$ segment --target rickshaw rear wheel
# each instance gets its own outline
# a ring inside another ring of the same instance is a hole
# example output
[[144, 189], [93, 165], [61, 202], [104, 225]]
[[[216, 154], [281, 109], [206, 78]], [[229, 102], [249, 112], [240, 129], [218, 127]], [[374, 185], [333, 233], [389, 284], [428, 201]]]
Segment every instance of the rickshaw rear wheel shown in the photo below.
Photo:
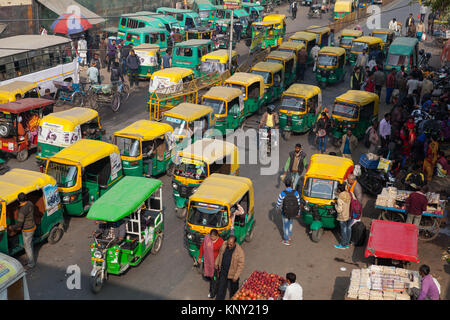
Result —
[[17, 161], [22, 162], [26, 161], [28, 158], [28, 149], [22, 149], [22, 150], [18, 152], [16, 157]]
[[54, 225], [56, 226], [53, 226], [49, 233], [48, 240], [49, 243], [51, 244], [55, 244], [60, 241], [64, 233], [64, 229], [60, 226], [58, 225]]
[[177, 211], [177, 217], [180, 219], [185, 219], [187, 211], [187, 208], [178, 208], [176, 209]]
[[90, 277], [90, 284], [91, 290], [94, 294], [98, 294], [101, 290], [103, 286], [104, 281], [103, 280], [100, 276], [101, 273], [99, 272], [98, 271], [94, 277]]
[[323, 234], [323, 228], [320, 228], [316, 230], [312, 230], [311, 237], [312, 241], [316, 243], [318, 243], [320, 240]]
[[162, 246], [162, 234], [160, 233], [158, 233], [153, 244], [153, 246], [151, 250], [151, 254], [155, 255], [158, 254]]
[[12, 130], [12, 126], [6, 123], [1, 123], [0, 126], [0, 137], [4, 137], [5, 138], [9, 136]]
[[118, 112], [120, 108], [121, 103], [121, 99], [119, 94], [114, 94], [111, 104], [111, 108], [113, 112]]

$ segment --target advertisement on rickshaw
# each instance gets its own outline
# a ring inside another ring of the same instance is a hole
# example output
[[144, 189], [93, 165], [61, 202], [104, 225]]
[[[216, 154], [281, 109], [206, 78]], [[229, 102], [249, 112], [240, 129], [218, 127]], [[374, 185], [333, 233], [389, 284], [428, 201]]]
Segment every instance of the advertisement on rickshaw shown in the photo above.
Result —
[[182, 79], [177, 83], [172, 82], [170, 78], [163, 77], [159, 76], [154, 76], [151, 80], [149, 88], [149, 92], [152, 93], [156, 91], [159, 93], [167, 94], [176, 92], [181, 91], [183, 82]]
[[80, 126], [76, 126], [74, 131], [67, 131], [63, 130], [63, 125], [55, 124], [53, 123], [43, 122], [38, 131], [38, 143], [48, 144], [60, 147], [67, 147], [71, 145], [80, 139], [81, 139], [82, 135]]
[[122, 169], [122, 163], [121, 158], [119, 153], [112, 153], [110, 154], [111, 172], [111, 180], [113, 180], [117, 178], [118, 174]]
[[45, 205], [47, 209], [47, 216], [49, 216], [56, 212], [58, 210], [60, 202], [60, 198], [58, 190], [57, 185], [47, 184], [43, 189], [44, 197], [45, 201]]

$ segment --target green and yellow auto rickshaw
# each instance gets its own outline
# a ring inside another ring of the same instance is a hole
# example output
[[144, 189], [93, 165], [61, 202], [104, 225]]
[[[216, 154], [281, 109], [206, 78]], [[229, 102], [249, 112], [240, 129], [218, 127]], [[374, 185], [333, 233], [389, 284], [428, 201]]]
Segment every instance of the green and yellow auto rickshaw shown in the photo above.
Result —
[[[255, 222], [254, 211], [254, 193], [252, 181], [247, 178], [214, 173], [203, 181], [201, 185], [189, 199], [188, 209], [185, 228], [185, 245], [193, 259], [197, 261], [199, 254], [199, 250], [205, 235], [210, 233], [211, 229], [217, 229], [220, 237], [226, 241], [233, 229], [236, 239], [236, 243], [241, 244], [245, 241], [249, 242], [253, 239]], [[237, 210], [237, 203], [245, 210], [243, 215], [234, 215], [235, 210]]]
[[349, 59], [351, 66], [355, 65], [357, 58], [359, 54], [363, 53], [364, 50], [367, 50], [367, 56], [369, 57], [373, 51], [382, 49], [382, 41], [380, 38], [376, 37], [367, 36], [363, 36], [358, 38], [357, 38], [352, 41], [352, 46], [350, 50]]
[[239, 175], [239, 169], [238, 148], [232, 143], [217, 139], [206, 139], [197, 140], [197, 141], [178, 153], [172, 184], [177, 215], [180, 219], [185, 218], [187, 210], [187, 203], [189, 198], [197, 189], [204, 180], [213, 173], [219, 173], [233, 175]]
[[417, 38], [405, 37], [399, 37], [394, 39], [389, 48], [386, 61], [384, 67], [384, 72], [390, 72], [394, 68], [400, 70], [401, 66], [404, 66], [406, 72], [410, 72], [414, 67], [418, 66], [419, 48], [419, 42]]
[[339, 47], [323, 47], [318, 53], [317, 65], [316, 72], [316, 79], [320, 87], [325, 87], [328, 83], [332, 84], [340, 82], [345, 78], [346, 70], [345, 68], [346, 64], [346, 49]]
[[309, 28], [304, 31], [308, 32], [313, 33], [316, 35], [316, 42], [321, 48], [325, 46], [329, 46], [331, 42], [330, 36], [331, 30], [329, 27], [327, 27], [313, 26], [315, 25], [308, 27]]
[[301, 32], [297, 32], [289, 38], [290, 43], [291, 42], [302, 43], [306, 46], [306, 48], [308, 55], [307, 64], [309, 64], [314, 63], [313, 59], [311, 56], [311, 49], [315, 46], [317, 37], [316, 34], [310, 32], [300, 31]]
[[[301, 42], [287, 41], [285, 41], [279, 46], [277, 51], [286, 52], [288, 52], [294, 54], [296, 58], [301, 50], [304, 46], [306, 50], [306, 48], [305, 44]], [[308, 64], [309, 62], [309, 56], [307, 62]]]
[[354, 166], [353, 161], [347, 158], [322, 154], [314, 154], [311, 157], [305, 177], [302, 192], [302, 197], [301, 216], [305, 224], [309, 226], [312, 241], [319, 242], [323, 233], [324, 228], [331, 229], [336, 228], [339, 223], [336, 219], [337, 214], [334, 206], [334, 202], [337, 197], [336, 192], [338, 184], [344, 182], [353, 171]]
[[304, 133], [311, 129], [315, 124], [318, 116], [322, 107], [322, 94], [320, 88], [312, 85], [295, 83], [290, 86], [283, 94], [281, 98], [281, 104], [279, 108], [280, 129], [282, 130], [284, 138], [288, 140], [292, 132], [299, 133]]
[[296, 79], [297, 75], [297, 64], [296, 57], [293, 53], [280, 51], [273, 51], [263, 60], [266, 62], [282, 64], [284, 71], [284, 84], [286, 87], [293, 83]]
[[[93, 236], [94, 240], [90, 246], [92, 268], [90, 282], [90, 286], [93, 293], [99, 293], [108, 277], [108, 274], [119, 275], [124, 273], [131, 267], [137, 266], [150, 252], [155, 255], [161, 250], [163, 240], [164, 222], [162, 192], [162, 181], [140, 177], [124, 177], [106, 194], [92, 205], [87, 215], [88, 219], [96, 220], [98, 227]], [[118, 235], [114, 234], [118, 230]]]
[[265, 89], [264, 80], [262, 76], [250, 73], [244, 73], [238, 72], [233, 75], [225, 81], [225, 85], [230, 87], [239, 89], [243, 92], [244, 106], [244, 113], [246, 118], [256, 112], [262, 113], [262, 107], [265, 101], [264, 97], [264, 93]]
[[153, 44], [142, 44], [134, 47], [135, 53], [140, 59], [140, 65], [138, 71], [138, 75], [140, 78], [149, 79], [153, 73], [161, 69], [161, 63], [160, 46]]
[[89, 108], [76, 107], [63, 111], [55, 112], [43, 117], [39, 123], [37, 152], [36, 157], [37, 161], [40, 166], [44, 166], [48, 157], [52, 156], [64, 148], [71, 145], [80, 139], [86, 139], [101, 140], [106, 131], [102, 129], [98, 112]]
[[199, 39], [206, 40], [213, 40], [216, 33], [216, 30], [212, 28], [204, 27], [198, 27], [200, 28], [190, 29], [186, 31], [186, 41], [191, 40]]
[[335, 146], [339, 146], [342, 137], [346, 132], [347, 128], [351, 128], [353, 135], [359, 139], [363, 137], [367, 129], [371, 125], [373, 121], [378, 119], [379, 98], [377, 94], [365, 91], [357, 90], [348, 90], [347, 92], [335, 98], [334, 105], [332, 112], [332, 119], [333, 125], [332, 134]]
[[239, 89], [222, 86], [214, 86], [202, 96], [202, 104], [213, 108], [216, 119], [215, 129], [219, 130], [224, 135], [228, 133], [229, 130], [234, 131], [243, 124], [245, 117], [245, 106], [242, 91]]
[[2, 272], [0, 275], [0, 300], [30, 300], [28, 285], [25, 269], [20, 262], [20, 261], [8, 255], [4, 254], [0, 252], [0, 266], [2, 266]]
[[228, 70], [229, 70], [232, 75], [238, 67], [239, 54], [236, 51], [232, 50], [231, 67], [230, 71], [229, 54], [229, 50], [221, 49], [210, 52], [202, 57], [199, 71], [200, 76], [206, 75], [208, 74], [217, 73], [221, 74]]
[[87, 212], [94, 201], [101, 197], [109, 190], [123, 177], [122, 164], [120, 157], [119, 149], [113, 144], [95, 140], [81, 139], [52, 156], [48, 158], [45, 170], [45, 173], [55, 178], [65, 213], [76, 216], [80, 216]]
[[282, 93], [285, 89], [284, 80], [284, 76], [283, 72], [284, 70], [283, 66], [277, 63], [267, 62], [260, 62], [255, 65], [251, 69], [250, 73], [262, 76], [264, 80], [265, 88], [264, 99], [266, 104], [273, 102], [280, 98]]
[[339, 39], [339, 47], [346, 49], [347, 53], [347, 59], [348, 59], [350, 48], [351, 50], [352, 42], [353, 40], [362, 36], [363, 36], [363, 31], [359, 30], [351, 29], [343, 29], [340, 34]]
[[198, 39], [194, 40], [190, 40], [177, 43], [174, 48], [172, 56], [172, 67], [179, 67], [191, 69], [196, 77], [200, 76], [199, 67], [201, 63], [201, 58], [205, 55], [213, 50], [213, 42], [210, 40], [201, 40]]
[[277, 47], [283, 42], [283, 38], [285, 34], [286, 30], [286, 18], [284, 15], [274, 14], [263, 17], [262, 21], [252, 23], [252, 37], [251, 44], [247, 43], [250, 48], [250, 52], [256, 51], [259, 49], [271, 48], [272, 49]]
[[119, 149], [123, 167], [124, 176], [142, 176], [151, 177], [166, 173], [170, 176], [173, 172], [173, 161], [176, 154], [175, 148], [176, 144], [173, 134], [173, 128], [169, 124], [148, 120], [139, 120], [113, 134], [113, 142]]
[[387, 53], [388, 49], [395, 37], [395, 31], [385, 28], [380, 28], [378, 29], [374, 29], [372, 30], [370, 35], [373, 37], [377, 37], [381, 39], [382, 41], [382, 49], [386, 51]]
[[173, 132], [177, 145], [177, 149], [184, 149], [189, 144], [205, 136], [209, 130], [214, 128], [216, 120], [215, 118], [214, 111], [211, 107], [203, 105], [188, 103], [182, 103], [177, 106], [163, 113], [162, 123], [168, 124], [173, 127]]
[[35, 207], [34, 214], [34, 219], [36, 226], [33, 237], [33, 243], [39, 243], [47, 239], [49, 243], [54, 244], [60, 240], [64, 233], [64, 219], [59, 196], [58, 190], [55, 179], [48, 175], [39, 172], [15, 168], [0, 176], [0, 252], [10, 255], [14, 255], [23, 250], [24, 246], [22, 232], [8, 230], [8, 227], [17, 223], [19, 209], [20, 205], [18, 199], [18, 195], [22, 193], [26, 194], [28, 200], [32, 202]]
[[352, 0], [337, 0], [334, 6], [334, 10], [333, 14], [334, 20], [338, 20], [342, 19], [347, 15], [355, 11], [355, 2]]

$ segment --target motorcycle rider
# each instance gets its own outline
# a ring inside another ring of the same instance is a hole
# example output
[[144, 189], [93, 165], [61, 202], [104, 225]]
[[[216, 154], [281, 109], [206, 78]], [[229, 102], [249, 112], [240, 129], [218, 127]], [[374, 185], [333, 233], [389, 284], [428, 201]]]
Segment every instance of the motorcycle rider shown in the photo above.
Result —
[[406, 189], [409, 191], [416, 191], [420, 190], [421, 187], [425, 185], [425, 179], [423, 173], [420, 172], [420, 165], [419, 167], [416, 163], [411, 170], [413, 171], [406, 175], [405, 181]]
[[[277, 141], [276, 136], [276, 131], [278, 130], [279, 126], [279, 118], [278, 113], [275, 112], [275, 106], [270, 104], [267, 108], [267, 110], [263, 115], [258, 126], [258, 129], [264, 128], [266, 129], [270, 129], [271, 133], [272, 137], [275, 140], [275, 146]], [[275, 130], [271, 130], [272, 129], [277, 129]]]
[[124, 239], [126, 234], [126, 227], [125, 222], [123, 219], [116, 222], [111, 222], [97, 221], [98, 225], [98, 229], [95, 233], [95, 237], [99, 238], [99, 237], [105, 240], [112, 240], [111, 245], [117, 244], [121, 243]]

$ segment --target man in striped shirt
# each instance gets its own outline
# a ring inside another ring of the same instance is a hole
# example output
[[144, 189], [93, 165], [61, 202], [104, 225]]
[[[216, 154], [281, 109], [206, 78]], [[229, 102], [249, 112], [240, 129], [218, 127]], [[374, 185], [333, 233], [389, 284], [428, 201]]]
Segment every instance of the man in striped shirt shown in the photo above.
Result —
[[291, 244], [291, 240], [293, 220], [294, 217], [300, 217], [300, 199], [299, 195], [297, 191], [292, 189], [292, 181], [290, 178], [286, 178], [285, 183], [286, 189], [280, 193], [277, 201], [276, 208], [281, 211], [282, 218], [283, 224], [283, 244], [288, 246]]

